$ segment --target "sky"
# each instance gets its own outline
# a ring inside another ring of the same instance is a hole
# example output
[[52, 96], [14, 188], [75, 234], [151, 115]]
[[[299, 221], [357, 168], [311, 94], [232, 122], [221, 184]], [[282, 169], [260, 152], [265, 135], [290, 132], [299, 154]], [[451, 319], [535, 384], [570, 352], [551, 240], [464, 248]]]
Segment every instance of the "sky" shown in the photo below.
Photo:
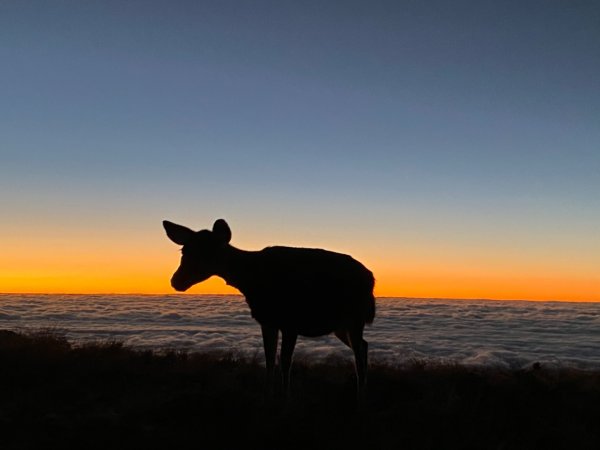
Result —
[[[600, 301], [600, 4], [596, 1], [251, 1], [49, 1], [0, 0], [0, 292], [166, 293], [180, 255], [160, 226], [163, 218], [201, 230], [222, 217], [232, 226], [234, 246], [257, 250], [272, 244], [323, 248], [354, 255], [375, 273], [378, 296]], [[234, 293], [222, 280], [214, 278], [191, 289], [193, 293]]]

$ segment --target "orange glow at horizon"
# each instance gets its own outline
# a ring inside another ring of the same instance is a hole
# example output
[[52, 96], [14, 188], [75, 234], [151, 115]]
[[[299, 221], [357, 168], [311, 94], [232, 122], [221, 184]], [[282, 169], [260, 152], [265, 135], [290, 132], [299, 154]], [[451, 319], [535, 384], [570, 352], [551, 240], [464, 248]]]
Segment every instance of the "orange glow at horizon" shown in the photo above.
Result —
[[[175, 293], [169, 283], [170, 277], [179, 264], [179, 253], [169, 242], [156, 246], [151, 252], [143, 245], [130, 245], [128, 253], [122, 251], [124, 245], [106, 245], [95, 248], [93, 252], [55, 244], [42, 247], [37, 243], [35, 257], [32, 249], [23, 248], [26, 244], [8, 248], [0, 262], [0, 293], [35, 293], [164, 294]], [[520, 267], [474, 267], [467, 264], [460, 265], [428, 264], [416, 257], [404, 259], [403, 263], [399, 264], [381, 259], [377, 264], [372, 256], [365, 264], [374, 272], [376, 279], [376, 295], [382, 297], [408, 297], [473, 299], [591, 301], [600, 302], [600, 279], [589, 274], [554, 273], [531, 269], [527, 271]], [[191, 288], [188, 292], [194, 294], [238, 294], [237, 290], [229, 286], [220, 278], [214, 277]]]
[[[515, 300], [592, 302], [600, 302], [600, 296], [589, 295], [590, 290], [598, 286], [598, 280], [554, 280], [515, 278], [510, 280], [496, 279], [478, 279], [451, 277], [435, 274], [426, 274], [419, 277], [404, 277], [401, 281], [378, 278], [375, 292], [377, 297], [395, 297]], [[0, 275], [0, 293], [81, 294], [170, 294], [177, 293], [169, 285], [170, 273], [148, 273], [83, 275], [79, 273], [57, 272], [37, 272], [7, 273], [3, 271]], [[191, 294], [240, 294], [236, 289], [226, 285], [220, 278], [214, 277], [187, 290]]]
[[[455, 298], [460, 299], [535, 300], [555, 300], [585, 302], [600, 302], [597, 286], [600, 282], [596, 279], [553, 279], [540, 277], [512, 276], [514, 277], [454, 275], [436, 273], [408, 274], [396, 273], [393, 269], [381, 270], [381, 275], [377, 277], [375, 294], [379, 297]], [[176, 293], [168, 282], [175, 267], [162, 265], [145, 270], [133, 270], [120, 266], [107, 267], [102, 265], [93, 270], [82, 271], [59, 268], [52, 270], [0, 270], [0, 292], [8, 293], [103, 294], [165, 294]], [[238, 294], [239, 292], [217, 277], [213, 277], [187, 290], [192, 294]]]

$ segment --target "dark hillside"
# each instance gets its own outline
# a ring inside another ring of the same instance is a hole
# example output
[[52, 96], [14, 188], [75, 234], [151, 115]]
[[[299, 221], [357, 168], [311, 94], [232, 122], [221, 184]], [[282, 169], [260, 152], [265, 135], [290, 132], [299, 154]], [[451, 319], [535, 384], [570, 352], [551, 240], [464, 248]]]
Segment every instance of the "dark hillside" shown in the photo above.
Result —
[[51, 448], [112, 449], [149, 448], [248, 449], [512, 449], [600, 449], [600, 373], [538, 368], [522, 371], [479, 370], [457, 366], [429, 366], [418, 362], [407, 368], [371, 367], [367, 399], [357, 407], [354, 400], [354, 379], [351, 367], [347, 363], [309, 364], [297, 360], [293, 369], [293, 393], [287, 404], [279, 398], [265, 400], [263, 394], [264, 368], [255, 361], [219, 354], [156, 353], [129, 349], [118, 343], [74, 346], [61, 337], [48, 333], [25, 335], [0, 330], [0, 449]]

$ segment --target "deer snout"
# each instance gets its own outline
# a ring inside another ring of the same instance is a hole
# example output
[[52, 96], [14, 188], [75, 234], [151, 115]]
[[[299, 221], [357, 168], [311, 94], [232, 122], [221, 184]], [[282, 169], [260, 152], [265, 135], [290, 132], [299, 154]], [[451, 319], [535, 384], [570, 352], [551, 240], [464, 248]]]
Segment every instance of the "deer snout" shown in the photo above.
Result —
[[178, 271], [174, 273], [171, 279], [171, 285], [175, 290], [179, 292], [183, 292], [190, 288], [193, 284], [187, 278], [182, 275], [181, 271]]
[[182, 292], [187, 290], [194, 285], [203, 281], [209, 278], [213, 274], [203, 271], [197, 269], [199, 268], [190, 268], [186, 266], [180, 267], [173, 275], [171, 279], [171, 286], [177, 291]]
[[175, 290], [179, 292], [183, 292], [187, 290], [189, 287], [190, 286], [185, 286], [172, 279], [171, 280], [171, 285]]
[[171, 285], [175, 290], [179, 292], [183, 292], [187, 290], [190, 287], [178, 284], [172, 280], [171, 281]]

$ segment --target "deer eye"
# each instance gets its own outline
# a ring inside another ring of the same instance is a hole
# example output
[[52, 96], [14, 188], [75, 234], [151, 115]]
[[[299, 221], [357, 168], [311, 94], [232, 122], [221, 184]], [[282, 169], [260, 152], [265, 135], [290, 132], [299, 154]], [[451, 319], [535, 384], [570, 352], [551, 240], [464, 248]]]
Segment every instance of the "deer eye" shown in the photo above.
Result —
[[186, 248], [188, 247], [184, 247], [180, 249], [182, 256], [189, 256], [195, 253], [194, 250], [195, 249]]

